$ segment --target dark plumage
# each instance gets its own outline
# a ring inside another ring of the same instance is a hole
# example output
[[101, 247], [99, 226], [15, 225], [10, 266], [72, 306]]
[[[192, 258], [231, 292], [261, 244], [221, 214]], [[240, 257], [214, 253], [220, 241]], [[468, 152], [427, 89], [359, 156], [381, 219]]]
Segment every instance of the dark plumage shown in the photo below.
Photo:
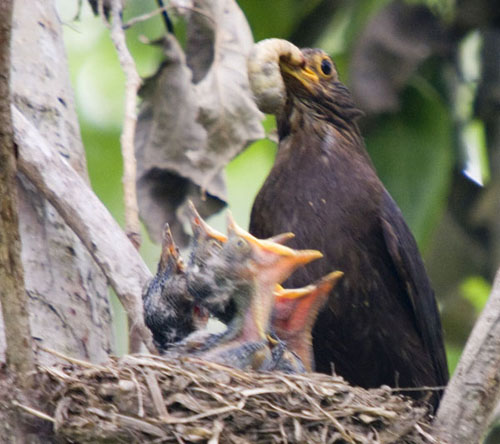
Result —
[[[352, 383], [365, 387], [375, 387], [385, 384], [395, 387], [443, 386], [448, 382], [448, 374], [439, 315], [434, 295], [415, 241], [399, 209], [380, 181], [366, 151], [356, 120], [361, 114], [355, 105], [347, 88], [340, 82], [332, 61], [323, 51], [316, 49], [299, 50], [289, 45], [278, 44], [273, 55], [272, 41], [260, 43], [249, 60], [250, 80], [257, 98], [266, 97], [258, 89], [273, 66], [280, 74], [282, 96], [272, 103], [277, 118], [279, 147], [274, 167], [254, 202], [249, 231], [260, 239], [285, 231], [292, 231], [296, 238], [290, 242], [293, 248], [314, 248], [324, 252], [324, 259], [299, 270], [286, 282], [293, 287], [305, 286], [333, 269], [341, 270], [346, 274], [330, 295], [328, 303], [319, 315], [313, 331], [316, 370], [329, 373], [333, 369]], [[261, 51], [265, 47], [270, 55]]]
[[196, 210], [192, 202], [189, 202], [187, 215], [190, 222], [193, 233], [192, 243], [186, 272], [187, 284], [187, 289], [197, 303], [208, 309], [213, 316], [215, 316], [225, 323], [230, 322], [235, 313], [236, 307], [228, 294], [216, 281], [216, 272], [220, 264], [223, 244], [227, 242], [227, 236], [215, 230], [204, 221]]
[[187, 291], [185, 268], [174, 242], [167, 223], [164, 230], [161, 258], [158, 267], [157, 273], [151, 281], [143, 294], [144, 317], [146, 325], [152, 332], [155, 345], [160, 353], [165, 352], [173, 344], [183, 339], [206, 323], [207, 318], [201, 314], [194, 303], [194, 299]]

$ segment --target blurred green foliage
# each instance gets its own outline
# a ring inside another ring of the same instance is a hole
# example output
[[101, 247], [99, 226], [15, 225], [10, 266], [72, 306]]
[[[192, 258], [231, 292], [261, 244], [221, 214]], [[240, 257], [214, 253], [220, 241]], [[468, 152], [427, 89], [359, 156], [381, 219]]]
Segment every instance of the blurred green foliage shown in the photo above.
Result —
[[489, 295], [491, 291], [491, 284], [484, 279], [483, 277], [479, 276], [470, 276], [465, 279], [462, 283], [460, 287], [461, 294], [464, 299], [470, 302], [474, 309], [477, 315], [482, 311], [488, 299]]
[[[382, 179], [401, 208], [421, 247], [425, 248], [446, 206], [452, 172], [456, 162], [453, 134], [453, 113], [434, 79], [419, 72], [402, 95], [401, 113], [380, 116], [377, 125], [366, 133], [367, 146]], [[83, 139], [86, 149], [89, 173], [94, 190], [119, 222], [123, 224], [123, 208], [121, 184], [122, 165], [119, 140], [123, 112], [124, 78], [107, 29], [100, 18], [93, 17], [85, 1], [77, 20], [73, 22], [78, 10], [78, 1], [58, 0], [58, 7], [63, 22], [65, 39]], [[322, 47], [334, 57], [343, 81], [349, 85], [348, 64], [354, 43], [370, 18], [389, 2], [388, 0], [362, 0], [354, 2], [340, 2], [334, 15], [322, 17], [322, 30], [316, 38], [316, 46]], [[230, 163], [227, 168], [228, 202], [239, 224], [247, 225], [253, 199], [272, 166], [276, 145], [267, 139], [255, 143]], [[239, 0], [240, 4], [252, 28], [256, 40], [272, 37], [286, 38], [306, 32], [301, 23], [321, 2], [317, 0], [306, 2], [299, 0], [277, 0], [270, 2], [259, 0]], [[137, 24], [127, 31], [127, 41], [136, 61], [139, 73], [145, 77], [153, 74], [161, 58], [161, 50], [140, 41], [158, 39], [164, 32], [164, 25], [159, 15], [150, 20]], [[466, 280], [461, 287], [462, 294], [478, 311], [482, 308], [490, 288], [485, 281], [474, 277]], [[155, 9], [157, 3], [152, 0], [129, 0], [124, 20]], [[152, 270], [156, 267], [160, 248], [152, 244], [144, 231], [141, 253]], [[121, 308], [115, 301], [116, 325], [119, 353], [125, 350], [125, 323]], [[450, 369], [454, 368], [461, 351], [457, 345], [448, 345]], [[209, 221], [220, 230], [225, 224], [224, 215], [217, 215]], [[185, 30], [182, 24], [176, 22], [176, 34], [182, 42]], [[454, 1], [448, 0], [443, 11], [444, 16], [452, 10]], [[274, 119], [268, 118], [265, 123], [268, 132], [274, 127]], [[428, 0], [437, 9], [439, 2]]]
[[421, 247], [425, 246], [444, 209], [453, 166], [452, 135], [452, 123], [444, 103], [437, 93], [421, 88], [412, 87], [404, 92], [401, 112], [380, 118], [377, 127], [368, 135], [366, 142], [378, 171], [390, 193], [398, 203]]

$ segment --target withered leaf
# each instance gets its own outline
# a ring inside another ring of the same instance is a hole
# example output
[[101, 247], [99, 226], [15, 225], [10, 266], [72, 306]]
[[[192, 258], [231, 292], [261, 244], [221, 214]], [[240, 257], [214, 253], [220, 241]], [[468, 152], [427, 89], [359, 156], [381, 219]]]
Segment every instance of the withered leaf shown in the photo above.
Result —
[[247, 78], [246, 57], [253, 43], [252, 35], [244, 16], [234, 0], [194, 1], [194, 9], [187, 11], [188, 41], [185, 54], [173, 35], [164, 37], [165, 59], [157, 74], [147, 81], [142, 91], [143, 100], [137, 126], [136, 147], [138, 178], [138, 195], [140, 212], [152, 239], [158, 242], [161, 238], [161, 229], [165, 222], [169, 223], [176, 241], [181, 246], [187, 243], [188, 238], [183, 229], [183, 209], [188, 199], [192, 200], [203, 218], [218, 211], [225, 205], [226, 194], [224, 171], [226, 164], [252, 142], [265, 136], [261, 123], [263, 117], [253, 101]]

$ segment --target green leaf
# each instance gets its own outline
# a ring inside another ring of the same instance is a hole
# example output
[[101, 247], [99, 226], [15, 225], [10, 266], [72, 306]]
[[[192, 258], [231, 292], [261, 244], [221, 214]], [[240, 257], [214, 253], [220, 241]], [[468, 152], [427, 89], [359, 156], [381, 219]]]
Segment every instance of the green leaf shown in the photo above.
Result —
[[401, 113], [391, 115], [385, 115], [377, 120], [375, 127], [366, 137], [366, 142], [380, 177], [393, 197], [399, 205], [421, 248], [425, 246], [432, 229], [443, 211], [449, 188], [453, 165], [452, 134], [452, 122], [446, 106], [435, 93], [420, 86], [420, 88], [410, 87], [403, 93]]

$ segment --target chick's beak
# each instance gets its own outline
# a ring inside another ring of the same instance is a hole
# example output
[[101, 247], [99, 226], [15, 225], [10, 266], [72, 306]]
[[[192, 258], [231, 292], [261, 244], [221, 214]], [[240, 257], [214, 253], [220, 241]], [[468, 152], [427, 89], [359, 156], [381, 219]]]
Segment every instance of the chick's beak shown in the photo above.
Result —
[[197, 211], [192, 201], [188, 201], [188, 207], [187, 215], [189, 219], [193, 232], [194, 233], [202, 233], [208, 238], [212, 238], [217, 240], [222, 243], [227, 242], [227, 236], [219, 232], [208, 225], [201, 217]]
[[168, 223], [166, 223], [163, 229], [162, 249], [159, 263], [158, 268], [159, 271], [164, 272], [167, 267], [168, 263], [171, 262], [176, 265], [179, 271], [184, 271], [184, 265], [182, 259], [176, 246]]
[[321, 252], [316, 250], [295, 250], [275, 242], [270, 239], [266, 240], [258, 239], [237, 225], [229, 212], [228, 215], [228, 232], [233, 232], [247, 241], [253, 250], [254, 260], [257, 266], [262, 269], [262, 273], [271, 273], [275, 280], [275, 284], [283, 281], [297, 268], [323, 256]]
[[286, 329], [291, 332], [303, 330], [306, 324], [309, 322], [313, 324], [319, 311], [328, 297], [330, 292], [344, 274], [342, 271], [334, 271], [323, 277], [315, 283], [302, 288], [292, 289], [286, 289], [280, 286], [276, 286], [274, 290], [275, 306], [275, 319], [281, 329], [280, 322], [289, 323]]
[[294, 233], [290, 232], [286, 232], [274, 236], [267, 239], [269, 241], [274, 242], [280, 244], [284, 244], [289, 240], [295, 237]]

